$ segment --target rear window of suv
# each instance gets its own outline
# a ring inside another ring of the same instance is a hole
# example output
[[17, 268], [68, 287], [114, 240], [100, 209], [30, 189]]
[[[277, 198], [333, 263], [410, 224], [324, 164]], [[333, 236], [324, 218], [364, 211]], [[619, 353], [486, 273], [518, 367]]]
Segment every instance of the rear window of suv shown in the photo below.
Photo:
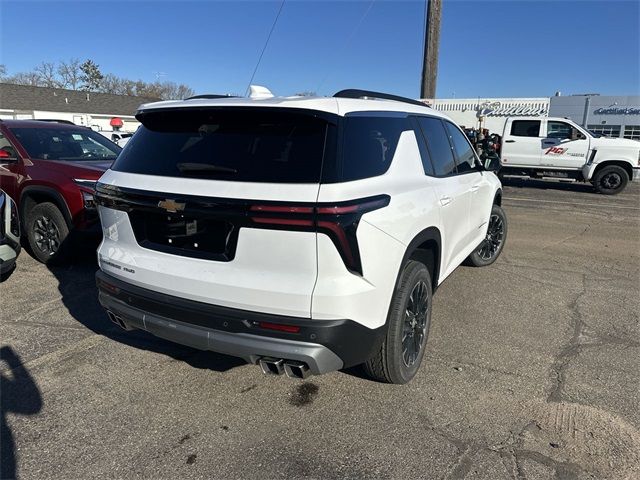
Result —
[[325, 144], [329, 123], [318, 115], [308, 112], [267, 109], [220, 108], [216, 109], [189, 109], [151, 112], [138, 116], [143, 124], [126, 146], [112, 168], [118, 171], [142, 174], [178, 177], [202, 178], [231, 181], [275, 183], [319, 183], [321, 175]]

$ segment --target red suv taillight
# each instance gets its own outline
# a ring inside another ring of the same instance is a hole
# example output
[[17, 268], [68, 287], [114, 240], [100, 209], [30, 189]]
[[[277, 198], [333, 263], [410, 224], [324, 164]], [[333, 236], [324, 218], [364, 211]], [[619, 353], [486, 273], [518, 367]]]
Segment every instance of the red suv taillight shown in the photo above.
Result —
[[336, 247], [347, 268], [352, 272], [362, 275], [362, 268], [356, 233], [359, 222], [363, 214], [387, 206], [391, 200], [387, 194], [378, 196], [337, 203], [320, 203], [313, 206], [306, 205], [284, 204], [266, 204], [252, 205], [249, 210], [250, 218], [257, 227], [292, 230], [315, 231], [328, 235]]

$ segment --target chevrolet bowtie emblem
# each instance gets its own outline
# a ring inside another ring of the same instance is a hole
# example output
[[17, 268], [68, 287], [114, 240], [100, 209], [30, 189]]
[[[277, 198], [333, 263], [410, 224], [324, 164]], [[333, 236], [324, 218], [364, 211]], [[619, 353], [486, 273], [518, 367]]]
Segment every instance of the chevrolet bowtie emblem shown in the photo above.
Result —
[[184, 210], [186, 204], [184, 203], [177, 202], [174, 200], [166, 199], [168, 200], [159, 201], [157, 206], [164, 209], [168, 212], [173, 212], [173, 213]]

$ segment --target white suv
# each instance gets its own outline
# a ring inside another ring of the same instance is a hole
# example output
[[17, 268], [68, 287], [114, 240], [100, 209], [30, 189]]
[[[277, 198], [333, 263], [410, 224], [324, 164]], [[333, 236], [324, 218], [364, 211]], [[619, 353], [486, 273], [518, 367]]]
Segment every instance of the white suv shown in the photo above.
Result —
[[501, 186], [496, 176], [482, 166], [463, 132], [442, 114], [414, 100], [372, 92], [345, 90], [330, 98], [201, 98], [141, 105], [136, 117], [142, 124], [113, 165], [98, 182], [96, 195], [104, 238], [98, 250], [100, 300], [111, 320], [126, 329], [137, 328], [182, 344], [237, 356], [261, 365], [264, 372], [302, 378], [361, 364], [374, 379], [405, 384], [415, 375], [424, 354], [429, 329], [433, 291], [464, 260], [478, 267], [496, 260], [506, 241], [507, 223], [501, 205]]

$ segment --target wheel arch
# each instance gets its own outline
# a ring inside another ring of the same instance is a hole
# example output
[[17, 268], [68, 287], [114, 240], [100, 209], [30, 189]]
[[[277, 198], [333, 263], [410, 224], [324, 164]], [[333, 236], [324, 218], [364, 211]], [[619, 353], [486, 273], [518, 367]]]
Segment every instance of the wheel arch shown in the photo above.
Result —
[[494, 196], [493, 206], [494, 205], [502, 206], [502, 189], [500, 188], [498, 188]]
[[595, 168], [591, 177], [593, 179], [597, 174], [600, 171], [604, 168], [611, 166], [618, 166], [624, 169], [628, 175], [630, 181], [633, 177], [633, 167], [631, 163], [627, 161], [623, 160], [606, 160], [602, 162], [597, 164]]
[[402, 260], [398, 274], [396, 284], [397, 288], [403, 268], [408, 260], [415, 260], [425, 264], [429, 271], [431, 276], [433, 293], [438, 288], [438, 282], [441, 266], [441, 235], [439, 230], [435, 227], [429, 227], [418, 233], [408, 245]]
[[61, 212], [69, 228], [72, 229], [73, 221], [69, 208], [63, 196], [56, 190], [50, 187], [40, 186], [27, 186], [20, 193], [19, 212], [21, 220], [26, 224], [26, 214], [28, 210], [39, 203], [50, 202], [56, 205]]

